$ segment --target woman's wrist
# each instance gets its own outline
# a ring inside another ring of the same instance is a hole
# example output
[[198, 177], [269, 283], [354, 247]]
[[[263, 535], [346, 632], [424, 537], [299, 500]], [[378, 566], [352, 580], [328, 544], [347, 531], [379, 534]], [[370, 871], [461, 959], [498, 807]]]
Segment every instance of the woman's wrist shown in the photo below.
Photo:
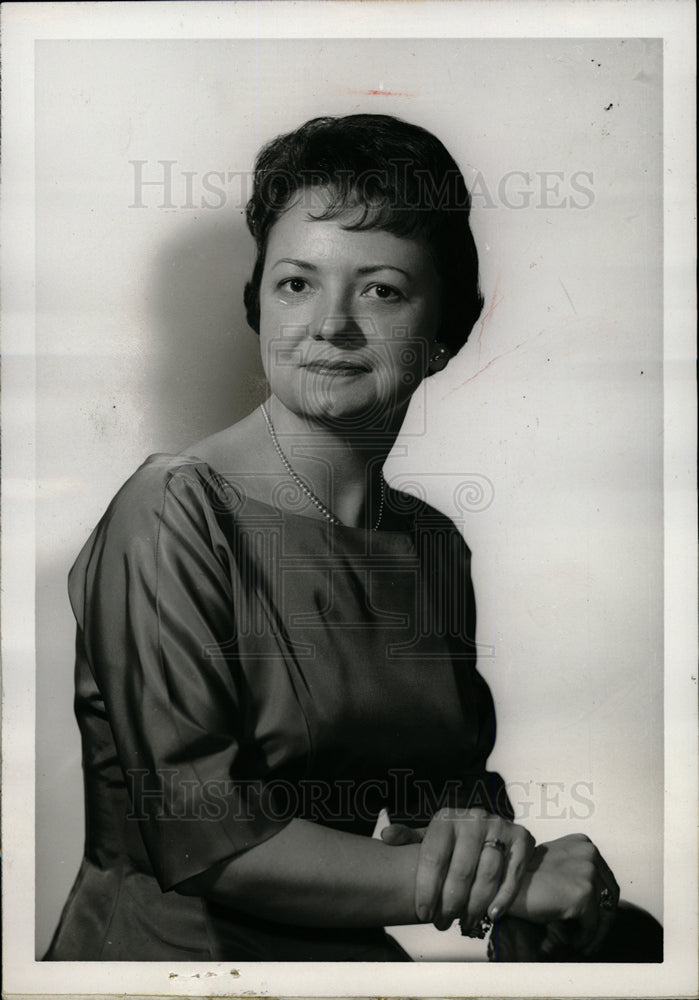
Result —
[[419, 844], [412, 844], [399, 847], [388, 848], [388, 858], [394, 870], [390, 880], [391, 888], [389, 889], [388, 910], [394, 915], [385, 921], [385, 925], [394, 925], [423, 923], [417, 912], [416, 905], [416, 880], [419, 856]]

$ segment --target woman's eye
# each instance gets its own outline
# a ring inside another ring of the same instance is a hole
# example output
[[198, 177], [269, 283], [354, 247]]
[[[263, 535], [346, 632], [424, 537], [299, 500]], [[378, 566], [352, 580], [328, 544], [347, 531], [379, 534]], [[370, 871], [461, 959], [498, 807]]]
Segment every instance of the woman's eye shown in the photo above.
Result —
[[282, 289], [297, 294], [304, 292], [307, 288], [308, 284], [305, 279], [298, 277], [293, 277], [280, 282], [280, 288]]
[[377, 284], [370, 287], [367, 292], [371, 297], [375, 297], [387, 301], [398, 301], [404, 297], [395, 287], [384, 284]]

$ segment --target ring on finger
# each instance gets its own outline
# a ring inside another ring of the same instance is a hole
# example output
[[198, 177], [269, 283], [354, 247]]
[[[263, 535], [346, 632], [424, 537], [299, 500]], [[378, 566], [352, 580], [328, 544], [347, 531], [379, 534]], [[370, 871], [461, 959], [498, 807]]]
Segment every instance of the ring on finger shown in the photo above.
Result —
[[493, 925], [493, 921], [486, 915], [469, 926], [463, 918], [459, 921], [461, 935], [475, 939], [483, 940], [491, 929]]
[[504, 855], [507, 851], [507, 844], [503, 841], [497, 838], [494, 838], [483, 841], [482, 848], [488, 847], [492, 848], [496, 850]]

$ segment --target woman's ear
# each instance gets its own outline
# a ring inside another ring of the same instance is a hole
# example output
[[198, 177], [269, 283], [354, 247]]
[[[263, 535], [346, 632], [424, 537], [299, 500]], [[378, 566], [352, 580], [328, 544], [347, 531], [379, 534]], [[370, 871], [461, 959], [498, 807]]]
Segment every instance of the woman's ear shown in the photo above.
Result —
[[448, 348], [441, 341], [435, 341], [431, 346], [429, 358], [428, 373], [430, 375], [443, 370], [450, 360], [451, 354]]

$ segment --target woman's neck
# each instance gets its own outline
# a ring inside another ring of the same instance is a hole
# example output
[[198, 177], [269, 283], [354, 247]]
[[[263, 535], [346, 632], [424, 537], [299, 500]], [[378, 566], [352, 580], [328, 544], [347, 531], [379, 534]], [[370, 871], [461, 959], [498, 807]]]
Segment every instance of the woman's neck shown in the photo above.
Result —
[[[275, 437], [270, 437], [276, 460], [285, 475], [290, 475], [274, 443], [274, 438], [289, 466], [333, 515], [348, 526], [374, 525], [378, 517], [381, 494], [381, 471], [396, 439], [404, 414], [388, 429], [363, 426], [334, 426], [318, 421], [311, 421], [288, 410], [272, 395], [264, 405]], [[260, 420], [265, 421], [260, 407]]]
[[[288, 410], [272, 395], [265, 404], [278, 445], [291, 469], [333, 515], [345, 525], [353, 527], [374, 527], [378, 520], [382, 494], [381, 471], [402, 423], [403, 415], [389, 428], [352, 428], [351, 433], [316, 422], [312, 423]], [[218, 473], [230, 478], [246, 495], [274, 506], [285, 505], [289, 492], [283, 488], [293, 481], [279, 454], [259, 407], [241, 421], [191, 446], [186, 452], [207, 461]], [[323, 514], [310, 501], [304, 505], [307, 516], [323, 518]], [[391, 517], [390, 506], [385, 503], [381, 522], [384, 526]], [[290, 509], [299, 509], [293, 502]]]

